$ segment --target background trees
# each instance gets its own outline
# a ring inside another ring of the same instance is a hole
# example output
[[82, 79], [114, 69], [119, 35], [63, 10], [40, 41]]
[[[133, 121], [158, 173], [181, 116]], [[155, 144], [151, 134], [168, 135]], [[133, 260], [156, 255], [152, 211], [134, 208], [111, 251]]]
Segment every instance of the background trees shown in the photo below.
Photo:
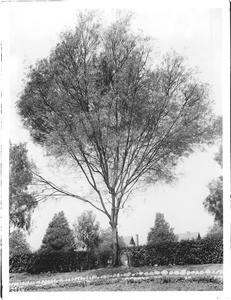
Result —
[[217, 179], [212, 181], [209, 185], [209, 191], [210, 193], [206, 198], [203, 203], [208, 212], [214, 216], [214, 220], [222, 227], [223, 227], [223, 177], [221, 176]]
[[89, 251], [94, 252], [97, 247], [98, 247], [99, 243], [99, 222], [96, 222], [96, 217], [93, 213], [93, 211], [84, 211], [77, 219], [73, 226], [74, 228], [73, 232], [75, 237], [77, 241], [76, 243], [77, 247], [82, 245], [86, 246], [86, 250]]
[[31, 224], [31, 214], [33, 210], [38, 204], [36, 200], [35, 194], [30, 191], [29, 188], [32, 183], [33, 177], [30, 169], [34, 167], [33, 163], [28, 160], [26, 146], [26, 145], [21, 143], [17, 145], [10, 144], [10, 155], [9, 160], [10, 166], [9, 177], [9, 215], [10, 223], [11, 227], [16, 227], [24, 229], [29, 229]]
[[106, 215], [112, 228], [113, 250], [113, 265], [119, 265], [117, 226], [119, 211], [123, 208], [134, 188], [145, 182], [170, 181], [174, 178], [174, 169], [180, 157], [189, 155], [193, 150], [195, 145], [211, 142], [216, 132], [216, 124], [211, 116], [207, 86], [195, 79], [194, 72], [185, 65], [184, 58], [173, 52], [164, 56], [162, 62], [154, 68], [150, 62], [151, 50], [148, 38], [133, 33], [130, 28], [130, 21], [128, 16], [120, 18], [104, 29], [92, 11], [85, 15], [79, 14], [78, 23], [74, 31], [68, 31], [62, 34], [58, 43], [51, 53], [48, 59], [41, 60], [29, 71], [27, 83], [17, 105], [24, 124], [28, 129], [34, 141], [44, 147], [48, 154], [70, 165], [73, 171], [81, 170], [95, 195], [93, 200], [61, 187], [38, 176], [41, 181], [54, 189], [57, 193], [76, 198], [89, 204]]
[[42, 241], [41, 251], [62, 251], [67, 252], [72, 249], [74, 248], [74, 239], [70, 228], [67, 220], [65, 216], [63, 211], [62, 211], [57, 214], [55, 214], [52, 220], [49, 224], [44, 237]]
[[29, 245], [26, 240], [25, 234], [20, 230], [16, 229], [10, 234], [9, 241], [9, 245], [10, 257], [16, 254], [17, 255], [25, 253], [31, 253], [31, 250]]
[[[223, 176], [219, 176], [219, 177], [211, 182], [208, 186], [209, 190], [209, 194], [204, 201], [203, 204], [205, 208], [210, 214], [214, 216], [214, 219], [217, 224], [222, 228], [223, 228]], [[222, 147], [220, 147], [219, 152], [216, 154], [215, 159], [220, 166], [222, 167]]]
[[164, 216], [164, 214], [160, 213], [156, 213], [154, 227], [150, 228], [150, 232], [148, 233], [147, 242], [148, 243], [157, 244], [163, 242], [172, 241], [176, 241], [177, 239], [174, 233], [173, 232], [173, 228], [171, 228], [169, 224], [165, 221]]

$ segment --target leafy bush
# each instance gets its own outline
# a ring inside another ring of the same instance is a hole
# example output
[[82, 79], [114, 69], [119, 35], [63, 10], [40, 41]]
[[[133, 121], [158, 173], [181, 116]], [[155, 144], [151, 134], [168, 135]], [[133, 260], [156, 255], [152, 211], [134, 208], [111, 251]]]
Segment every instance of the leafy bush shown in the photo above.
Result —
[[203, 263], [223, 263], [223, 236], [221, 235], [210, 235], [212, 236], [208, 236], [202, 240], [202, 245], [201, 258], [203, 261]]
[[19, 253], [21, 254], [16, 254], [11, 256], [10, 259], [10, 272], [17, 273], [27, 272], [28, 268], [28, 266], [32, 265], [34, 260], [34, 256], [36, 256], [32, 253]]
[[152, 265], [152, 266], [157, 264], [160, 265], [164, 265], [173, 264], [174, 262], [175, 252], [176, 244], [178, 243], [171, 241], [165, 241], [167, 242], [163, 242], [155, 244], [148, 244], [146, 247], [146, 265]]
[[147, 259], [146, 246], [139, 246], [137, 247], [133, 247], [129, 252], [130, 258], [130, 262], [132, 266], [137, 267], [143, 266], [147, 264]]
[[138, 267], [148, 265], [165, 265], [174, 264], [179, 265], [198, 264], [221, 263], [223, 262], [223, 240], [222, 236], [210, 236], [200, 240], [183, 240], [179, 242], [165, 242], [154, 244], [150, 244], [143, 246], [135, 247], [129, 251], [130, 256], [131, 266]]
[[178, 243], [177, 244], [175, 251], [175, 258], [174, 263], [178, 265], [193, 264], [199, 264], [203, 263], [201, 257], [201, 250], [202, 252], [201, 244], [201, 240], [183, 240]]
[[97, 260], [95, 255], [87, 252], [77, 252], [71, 251], [67, 252], [57, 251], [48, 252], [42, 251], [44, 252], [40, 252], [29, 254], [21, 254], [15, 255], [10, 258], [10, 272], [27, 272], [33, 274], [48, 272], [63, 272], [78, 271], [76, 270], [82, 271], [95, 268], [96, 266], [96, 260]]

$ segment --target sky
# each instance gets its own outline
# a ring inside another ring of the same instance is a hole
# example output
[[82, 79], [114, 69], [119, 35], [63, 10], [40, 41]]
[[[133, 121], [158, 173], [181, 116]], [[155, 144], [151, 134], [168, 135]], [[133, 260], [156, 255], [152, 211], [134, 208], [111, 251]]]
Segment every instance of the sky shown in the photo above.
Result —
[[[201, 236], [205, 235], [209, 228], [213, 223], [213, 217], [206, 212], [202, 204], [208, 193], [208, 183], [219, 176], [222, 171], [213, 159], [218, 147], [212, 147], [203, 152], [196, 152], [186, 159], [182, 160], [177, 169], [179, 173], [178, 181], [171, 185], [162, 185], [152, 186], [134, 194], [127, 207], [119, 216], [119, 235], [139, 235], [140, 244], [145, 244], [148, 232], [154, 224], [155, 214], [161, 212], [176, 234], [188, 231], [195, 232], [200, 232]], [[222, 51], [221, 22], [221, 11], [217, 9], [182, 9], [174, 10], [174, 15], [171, 9], [159, 7], [154, 7], [147, 9], [143, 8], [134, 11], [134, 16], [132, 26], [134, 30], [142, 29], [144, 34], [152, 36], [154, 50], [160, 54], [173, 49], [187, 57], [187, 62], [190, 67], [197, 66], [200, 71], [199, 79], [208, 82], [211, 88], [211, 97], [214, 101], [214, 110], [216, 114], [222, 114], [222, 84], [221, 55]], [[10, 11], [9, 20], [9, 39], [10, 61], [9, 65], [10, 83], [10, 138], [13, 143], [28, 142], [28, 155], [36, 164], [43, 173], [62, 181], [61, 171], [49, 167], [49, 161], [45, 158], [42, 149], [32, 144], [28, 133], [22, 126], [15, 110], [15, 104], [21, 91], [28, 66], [49, 55], [49, 51], [54, 47], [58, 39], [59, 33], [67, 28], [73, 27], [76, 19], [76, 10], [57, 3], [49, 6], [33, 5], [25, 7], [14, 6]], [[90, 206], [69, 198], [65, 198], [58, 201], [52, 200], [40, 205], [33, 214], [33, 230], [28, 237], [28, 241], [34, 251], [40, 246], [47, 227], [56, 212], [63, 210], [71, 226], [78, 216], [85, 210], [93, 209]], [[110, 227], [105, 216], [95, 212], [102, 228]], [[80, 192], [86, 193], [87, 189], [79, 175], [77, 184]], [[105, 10], [105, 18], [111, 15], [111, 10]]]

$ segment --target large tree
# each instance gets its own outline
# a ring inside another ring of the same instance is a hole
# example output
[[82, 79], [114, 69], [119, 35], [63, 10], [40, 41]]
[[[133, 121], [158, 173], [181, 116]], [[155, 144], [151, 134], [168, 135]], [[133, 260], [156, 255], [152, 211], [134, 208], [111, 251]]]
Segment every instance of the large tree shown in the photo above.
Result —
[[99, 222], [96, 221], [96, 217], [93, 213], [93, 211], [89, 210], [91, 211], [84, 211], [77, 219], [73, 226], [74, 228], [74, 235], [77, 241], [77, 246], [80, 245], [80, 247], [83, 243], [86, 247], [86, 250], [89, 251], [94, 252], [98, 246], [99, 244], [99, 228], [100, 230]]
[[25, 88], [17, 104], [23, 123], [28, 129], [34, 141], [46, 149], [47, 153], [66, 164], [70, 163], [73, 172], [82, 171], [90, 187], [95, 194], [94, 198], [88, 198], [58, 186], [54, 183], [39, 177], [42, 181], [50, 186], [59, 194], [70, 196], [90, 204], [107, 216], [112, 229], [113, 247], [113, 265], [119, 265], [118, 240], [118, 233], [117, 229], [119, 212], [124, 206], [134, 188], [147, 182], [170, 181], [174, 178], [174, 169], [179, 159], [190, 154], [195, 147], [213, 140], [215, 129], [209, 103], [207, 85], [195, 80], [193, 71], [185, 66], [183, 57], [173, 52], [164, 56], [162, 62], [153, 68], [150, 42], [148, 38], [131, 32], [129, 17], [121, 17], [104, 29], [92, 11], [80, 15], [75, 30], [65, 32], [60, 36], [60, 40], [48, 57], [37, 62], [30, 70]]
[[171, 228], [168, 222], [167, 223], [164, 217], [164, 214], [160, 213], [156, 213], [154, 227], [150, 228], [147, 239], [147, 242], [153, 244], [157, 244], [162, 242], [171, 241], [176, 241], [177, 239], [173, 231], [173, 228]]
[[63, 211], [62, 211], [57, 214], [55, 214], [52, 220], [49, 224], [43, 239], [42, 242], [41, 251], [60, 251], [67, 252], [72, 249], [74, 248], [74, 239], [73, 235]]
[[29, 229], [31, 225], [31, 214], [38, 203], [36, 199], [36, 195], [30, 190], [33, 180], [33, 176], [30, 170], [34, 168], [34, 164], [28, 159], [27, 154], [26, 144], [19, 143], [18, 145], [10, 144], [9, 163], [9, 217], [11, 229], [15, 227], [25, 229]]

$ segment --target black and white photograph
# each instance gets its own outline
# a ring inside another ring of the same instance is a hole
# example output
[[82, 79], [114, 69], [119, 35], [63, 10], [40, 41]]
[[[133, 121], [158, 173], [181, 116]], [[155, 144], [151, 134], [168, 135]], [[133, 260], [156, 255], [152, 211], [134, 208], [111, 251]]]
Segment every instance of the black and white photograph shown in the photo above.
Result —
[[84, 299], [95, 297], [93, 292], [104, 292], [102, 299], [110, 296], [158, 298], [164, 292], [171, 297], [195, 298], [194, 292], [200, 292], [197, 297], [205, 299], [228, 299], [230, 268], [230, 178], [229, 117], [230, 99], [224, 60], [229, 46], [227, 30], [228, 1], [195, 1], [194, 5], [189, 1], [149, 1], [137, 4], [128, 1], [102, 5], [64, 1], [40, 1], [10, 2], [2, 3], [5, 18], [2, 45], [2, 131], [1, 141], [3, 174], [3, 231], [2, 284], [6, 299], [41, 297], [64, 299], [70, 297]]

